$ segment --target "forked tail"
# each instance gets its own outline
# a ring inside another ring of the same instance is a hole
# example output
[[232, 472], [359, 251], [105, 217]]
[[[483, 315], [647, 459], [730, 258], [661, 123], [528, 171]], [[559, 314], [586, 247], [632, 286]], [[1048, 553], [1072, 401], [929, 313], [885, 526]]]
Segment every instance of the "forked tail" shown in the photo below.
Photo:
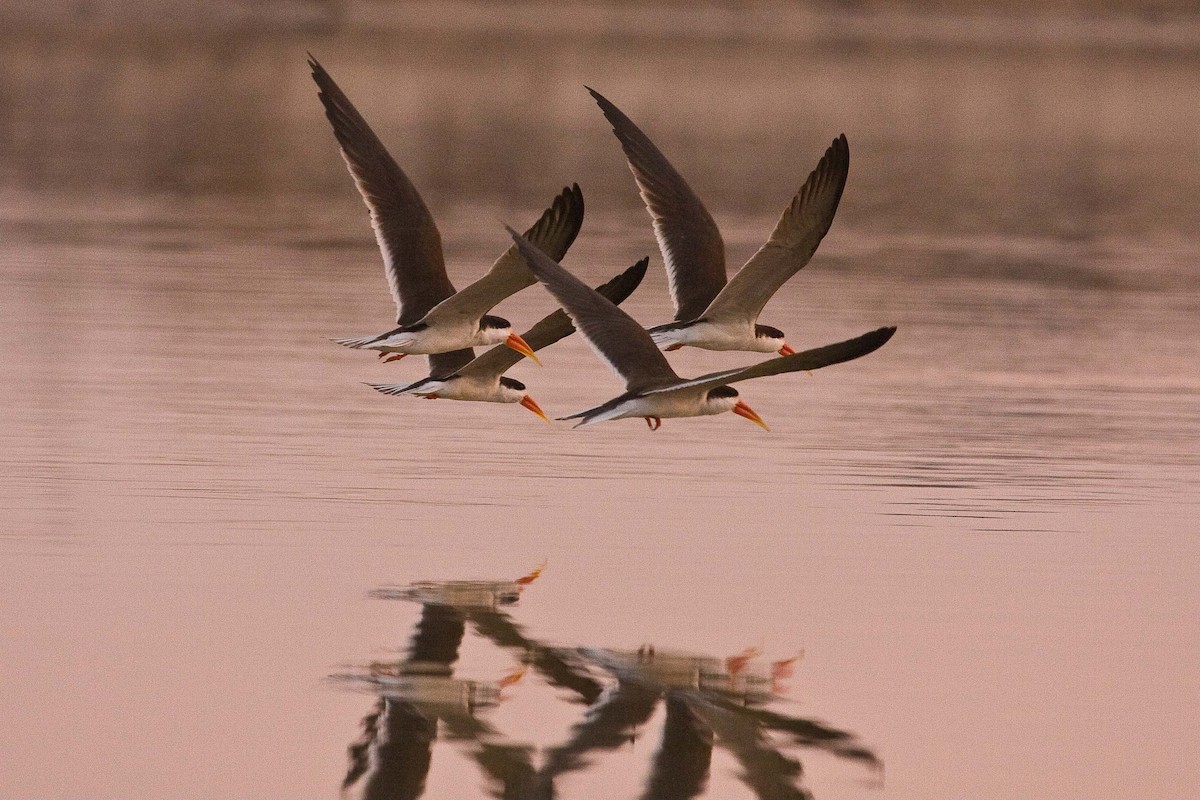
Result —
[[375, 336], [368, 336], [357, 338], [332, 338], [329, 340], [352, 349], [362, 349], [368, 347], [372, 344], [377, 342], [379, 337]]
[[[407, 385], [395, 384], [381, 384], [367, 383], [368, 386], [382, 393], [393, 396], [417, 395], [421, 395], [421, 389], [427, 385], [433, 383], [432, 379], [426, 378], [416, 382]], [[431, 391], [437, 391], [431, 387]]]

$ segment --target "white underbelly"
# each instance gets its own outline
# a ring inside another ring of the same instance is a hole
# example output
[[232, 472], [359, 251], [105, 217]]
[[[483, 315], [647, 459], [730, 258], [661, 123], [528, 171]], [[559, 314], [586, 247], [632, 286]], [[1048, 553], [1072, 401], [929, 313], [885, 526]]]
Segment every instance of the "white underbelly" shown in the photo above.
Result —
[[664, 349], [670, 346], [689, 346], [702, 349], [723, 351], [725, 350], [770, 352], [773, 348], [763, 344], [756, 336], [753, 326], [729, 326], [703, 322], [673, 330], [656, 332], [652, 336], [657, 344]]
[[395, 334], [373, 345], [372, 349], [410, 354], [439, 354], [469, 347], [476, 346], [474, 331], [468, 327], [458, 327], [435, 326], [415, 331], [408, 331]]

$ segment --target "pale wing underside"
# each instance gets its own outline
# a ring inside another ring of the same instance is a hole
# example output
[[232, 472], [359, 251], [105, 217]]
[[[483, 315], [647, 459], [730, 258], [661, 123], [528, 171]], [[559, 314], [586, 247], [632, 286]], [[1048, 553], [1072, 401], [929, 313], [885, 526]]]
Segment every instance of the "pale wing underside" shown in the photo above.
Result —
[[416, 322], [441, 301], [454, 294], [454, 288], [446, 274], [439, 232], [420, 195], [354, 106], [321, 65], [310, 55], [309, 62], [313, 78], [320, 90], [318, 96], [323, 104], [349, 170], [369, 210], [373, 229], [384, 260], [386, 277], [397, 308], [397, 324], [402, 326]]
[[782, 216], [770, 238], [730, 281], [700, 316], [714, 322], [725, 320], [753, 323], [765, 305], [782, 285], [808, 263], [832, 223], [847, 179], [849, 164], [848, 144], [844, 134], [835, 139]]
[[[422, 320], [432, 325], [453, 318], [473, 320], [480, 317], [497, 304], [509, 296], [537, 282], [514, 244], [501, 255], [486, 274], [430, 311]], [[537, 247], [551, 253], [556, 260], [564, 256], [581, 228], [584, 212], [583, 197], [577, 183], [563, 190], [525, 235]]]
[[[521, 336], [533, 351], [538, 351], [574, 333], [575, 328], [566, 312], [560, 308], [536, 324]], [[498, 377], [525, 356], [505, 345], [497, 345], [459, 370], [459, 374], [488, 375]], [[648, 259], [643, 259], [595, 290], [615, 304], [623, 302], [638, 286], [646, 273]]]
[[591, 347], [625, 382], [629, 391], [676, 382], [680, 379], [643, 327], [610, 301], [587, 286], [509, 228], [510, 233], [519, 246], [531, 269], [566, 311]]
[[664, 261], [676, 310], [675, 320], [689, 321], [698, 317], [726, 284], [725, 255], [723, 240], [715, 223], [699, 198], [650, 139], [619, 109], [597, 92], [589, 88], [621, 144], [653, 223], [655, 233]]
[[770, 359], [748, 367], [712, 373], [671, 385], [645, 390], [645, 395], [685, 389], [706, 389], [760, 377], [805, 370], [813, 370], [859, 358], [883, 346], [896, 331], [896, 327], [883, 327], [855, 338], [782, 357]]

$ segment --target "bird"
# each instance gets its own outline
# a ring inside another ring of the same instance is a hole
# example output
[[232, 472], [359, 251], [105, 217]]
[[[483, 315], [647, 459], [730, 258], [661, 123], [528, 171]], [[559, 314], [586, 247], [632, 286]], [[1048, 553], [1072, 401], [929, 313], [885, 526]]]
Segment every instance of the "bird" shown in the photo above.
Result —
[[782, 215], [771, 236], [730, 281], [726, 282], [725, 249], [721, 234], [701, 200], [648, 137], [625, 114], [599, 92], [587, 87], [618, 138], [650, 216], [666, 269], [676, 312], [674, 321], [649, 328], [653, 341], [666, 351], [688, 346], [712, 350], [739, 350], [793, 355], [781, 329], [756, 323], [764, 306], [783, 284], [808, 263], [832, 223], [848, 176], [849, 150], [845, 134], [838, 135]]
[[[367, 384], [372, 388], [388, 395], [502, 403], [518, 403], [549, 423], [549, 419], [529, 394], [524, 383], [503, 376], [504, 372], [520, 360], [520, 356], [504, 346], [497, 346], [448, 373], [435, 374], [410, 384]], [[575, 328], [566, 312], [560, 308], [540, 321], [521, 336], [535, 352], [575, 332]], [[637, 287], [645, 276], [649, 259], [644, 258], [595, 290], [616, 305], [623, 302]]]
[[711, 415], [730, 411], [768, 429], [766, 423], [739, 396], [738, 391], [728, 384], [755, 378], [801, 370], [811, 370], [855, 359], [878, 349], [894, 335], [896, 327], [883, 327], [852, 339], [760, 362], [751, 366], [719, 371], [688, 380], [676, 374], [648, 331], [616, 305], [588, 287], [511, 228], [506, 226], [535, 276], [559, 302], [593, 350], [625, 381], [626, 392], [600, 405], [559, 419], [578, 420], [576, 428], [614, 419], [643, 417], [652, 431], [660, 428], [663, 418]]
[[[343, 91], [310, 53], [308, 62], [321, 101], [350, 172], [368, 208], [375, 235], [384, 260], [386, 277], [397, 308], [397, 327], [379, 335], [333, 340], [349, 348], [374, 350], [389, 361], [411, 354], [437, 355], [480, 346], [502, 343], [541, 364], [530, 346], [514, 332], [508, 320], [486, 313], [504, 298], [537, 282], [511, 246], [481, 278], [457, 293], [445, 269], [440, 233], [420, 194]], [[583, 222], [583, 195], [577, 184], [564, 189], [529, 231], [530, 238], [561, 259], [574, 240]], [[430, 359], [434, 374], [473, 356], [465, 351], [438, 365], [439, 358]]]

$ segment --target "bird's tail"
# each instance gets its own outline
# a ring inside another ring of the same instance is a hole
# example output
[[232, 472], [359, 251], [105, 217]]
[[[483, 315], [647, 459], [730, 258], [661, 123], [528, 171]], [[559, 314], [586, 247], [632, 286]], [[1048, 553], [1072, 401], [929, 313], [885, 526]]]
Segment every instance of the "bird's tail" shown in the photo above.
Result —
[[563, 421], [579, 420], [572, 428], [586, 427], [604, 421], [616, 418], [620, 414], [622, 409], [614, 405], [606, 404], [605, 405], [589, 409], [556, 419]]
[[358, 338], [332, 338], [329, 340], [352, 349], [363, 349], [378, 341], [378, 336], [367, 336]]
[[418, 395], [422, 393], [421, 390], [432, 381], [427, 378], [411, 384], [381, 384], [367, 383], [368, 386], [382, 393], [393, 396]]
[[683, 344], [684, 330], [690, 323], [682, 323], [676, 322], [655, 326], [647, 330], [656, 346], [661, 350], [675, 349]]

